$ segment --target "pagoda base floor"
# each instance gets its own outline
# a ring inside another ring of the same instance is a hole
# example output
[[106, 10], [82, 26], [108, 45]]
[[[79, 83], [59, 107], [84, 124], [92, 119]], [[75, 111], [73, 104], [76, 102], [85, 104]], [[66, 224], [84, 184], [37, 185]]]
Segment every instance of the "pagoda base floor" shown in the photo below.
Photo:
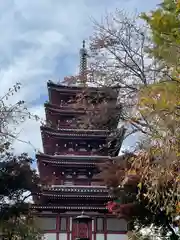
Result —
[[[81, 214], [81, 212], [72, 212], [60, 213], [40, 212], [36, 217], [37, 225], [41, 230], [45, 240], [74, 240], [79, 237], [77, 231], [78, 228], [76, 223], [73, 221], [74, 217], [75, 217]], [[88, 238], [91, 240], [124, 240], [128, 239], [127, 236], [127, 222], [123, 219], [117, 219], [107, 214], [103, 214], [92, 212], [94, 213], [86, 213], [93, 218], [91, 225], [90, 223], [88, 229], [89, 234]], [[87, 231], [87, 226], [82, 224], [81, 225], [81, 237], [85, 239]]]

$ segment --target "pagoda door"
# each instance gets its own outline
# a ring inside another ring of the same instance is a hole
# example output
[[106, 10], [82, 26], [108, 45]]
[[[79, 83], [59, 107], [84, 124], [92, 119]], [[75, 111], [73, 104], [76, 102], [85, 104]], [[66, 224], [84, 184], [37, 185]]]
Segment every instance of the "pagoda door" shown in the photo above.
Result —
[[[82, 238], [86, 238], [87, 236], [87, 231], [88, 233], [88, 238], [91, 240], [92, 238], [92, 225], [90, 222], [87, 227], [87, 224], [81, 223], [82, 224], [73, 223], [72, 226], [72, 240], [74, 240], [78, 237]], [[78, 230], [79, 228], [79, 232], [78, 234]]]

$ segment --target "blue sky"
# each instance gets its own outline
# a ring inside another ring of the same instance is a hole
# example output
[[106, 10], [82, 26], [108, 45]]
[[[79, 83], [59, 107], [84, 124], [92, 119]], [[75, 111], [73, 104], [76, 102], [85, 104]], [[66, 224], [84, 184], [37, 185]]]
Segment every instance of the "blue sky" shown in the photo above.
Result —
[[[74, 74], [77, 70], [79, 62], [79, 50], [83, 39], [87, 40], [93, 31], [92, 17], [98, 21], [108, 12], [113, 12], [116, 8], [131, 12], [138, 11], [138, 12], [150, 10], [156, 7], [158, 0], [150, 0], [152, 1], [143, 0], [74, 0], [0, 0], [0, 29], [1, 33], [0, 42], [0, 80], [1, 82], [0, 95], [3, 95], [14, 84], [18, 81], [22, 83], [22, 89], [16, 96], [10, 99], [14, 102], [19, 99], [27, 101], [30, 106], [30, 112], [38, 115], [43, 118], [44, 114], [43, 104], [47, 97], [46, 81], [49, 79], [56, 81], [62, 80], [64, 76]], [[39, 127], [39, 123], [34, 122], [30, 120], [19, 126], [20, 133], [19, 138], [26, 141], [30, 141], [37, 149], [42, 149]], [[26, 151], [34, 157], [34, 151], [32, 147], [17, 141], [14, 144], [15, 150], [18, 152]], [[127, 146], [133, 144], [130, 140]]]

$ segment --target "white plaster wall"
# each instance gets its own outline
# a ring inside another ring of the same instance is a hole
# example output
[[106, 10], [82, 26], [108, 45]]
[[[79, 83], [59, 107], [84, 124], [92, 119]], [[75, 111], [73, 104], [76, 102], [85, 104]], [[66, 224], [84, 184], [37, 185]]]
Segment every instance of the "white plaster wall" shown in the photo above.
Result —
[[128, 240], [128, 238], [127, 234], [107, 234], [107, 240]]
[[95, 238], [95, 234], [93, 232], [92, 234], [92, 240], [96, 239]]
[[56, 233], [47, 233], [45, 234], [44, 235], [44, 240], [56, 240]]
[[65, 233], [60, 233], [59, 236], [59, 240], [67, 240], [67, 234]]
[[70, 231], [72, 231], [72, 217], [69, 218], [70, 224]]
[[94, 231], [94, 224], [95, 224], [94, 220], [92, 220], [92, 231]]
[[100, 234], [96, 234], [96, 240], [104, 240], [104, 234], [102, 234], [98, 233]]

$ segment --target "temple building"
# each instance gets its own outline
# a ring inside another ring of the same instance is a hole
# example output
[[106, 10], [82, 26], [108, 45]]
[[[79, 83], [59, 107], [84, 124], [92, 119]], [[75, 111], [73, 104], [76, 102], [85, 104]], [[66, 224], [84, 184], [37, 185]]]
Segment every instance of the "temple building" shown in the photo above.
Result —
[[[83, 212], [93, 218], [92, 222], [89, 227], [89, 240], [117, 240], [126, 239], [127, 225], [125, 219], [117, 219], [108, 213], [106, 205], [113, 197], [109, 193], [107, 188], [103, 185], [103, 181], [98, 177], [99, 169], [98, 165], [109, 158], [107, 150], [99, 151], [105, 145], [110, 134], [109, 130], [101, 129], [83, 129], [78, 127], [77, 123], [77, 119], [85, 113], [82, 109], [74, 108], [71, 102], [82, 90], [83, 86], [69, 86], [48, 81], [47, 86], [48, 89], [49, 101], [45, 103], [46, 124], [40, 127], [43, 146], [43, 153], [38, 153], [36, 157], [40, 176], [42, 183], [39, 191], [34, 198], [34, 203], [33, 207], [36, 212], [38, 221], [37, 223], [46, 239], [51, 240], [74, 240], [77, 236], [77, 225], [72, 219]], [[82, 55], [85, 51], [84, 45], [81, 51], [81, 71], [86, 63]], [[102, 91], [94, 87], [89, 87], [91, 92]], [[82, 224], [81, 238], [87, 229]]]

